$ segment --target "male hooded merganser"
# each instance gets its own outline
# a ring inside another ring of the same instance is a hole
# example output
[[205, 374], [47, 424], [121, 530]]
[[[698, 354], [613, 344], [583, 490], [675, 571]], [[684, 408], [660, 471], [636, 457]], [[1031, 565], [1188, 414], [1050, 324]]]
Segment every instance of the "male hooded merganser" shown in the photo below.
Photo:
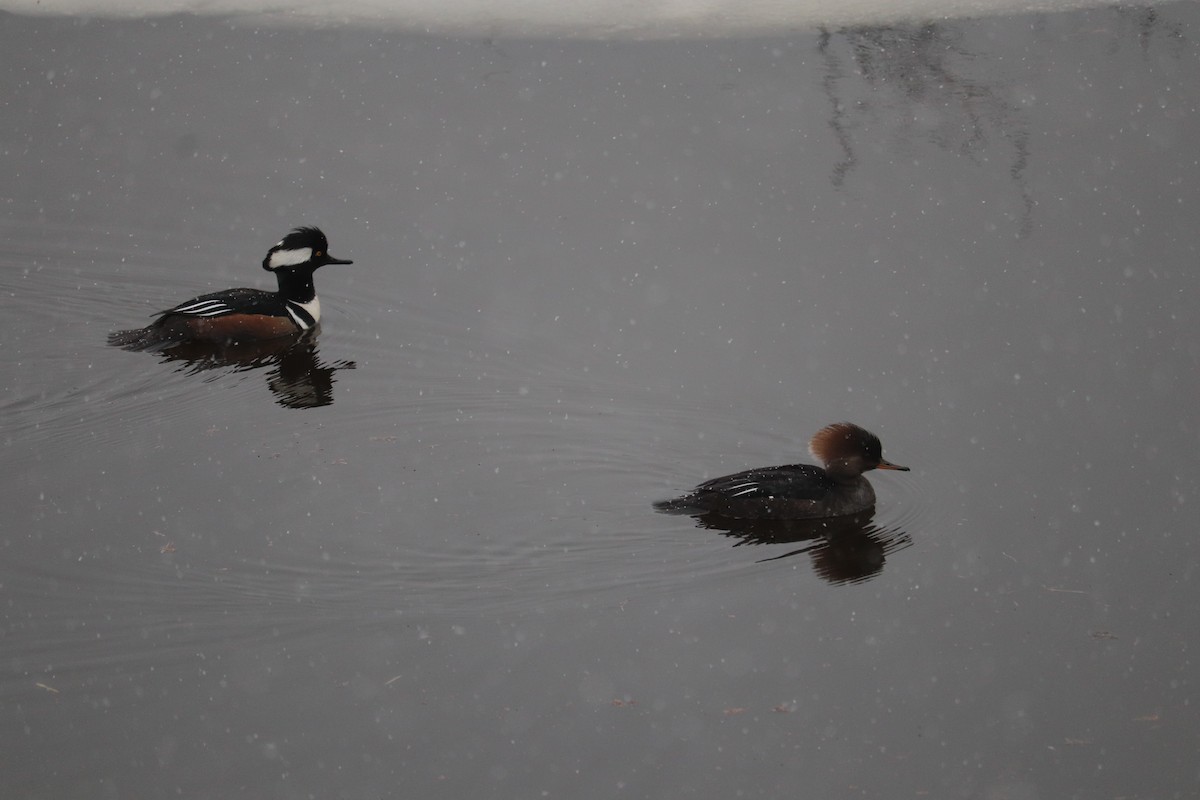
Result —
[[304, 332], [316, 327], [320, 317], [320, 304], [315, 292], [312, 273], [326, 264], [350, 264], [354, 262], [333, 257], [329, 254], [326, 236], [317, 227], [298, 227], [269, 250], [262, 263], [262, 269], [275, 273], [279, 291], [273, 292], [249, 288], [238, 288], [202, 295], [158, 314], [158, 319], [143, 329], [114, 332], [109, 337], [109, 344], [132, 349], [140, 349], [179, 342], [196, 342], [222, 344], [268, 340]]
[[824, 468], [807, 464], [757, 468], [706, 481], [685, 497], [654, 503], [659, 511], [690, 514], [715, 513], [733, 518], [750, 519], [816, 519], [854, 514], [873, 508], [876, 494], [863, 473], [872, 469], [909, 470], [882, 458], [880, 439], [853, 423], [843, 422], [830, 425], [817, 432], [810, 441], [810, 453], [824, 464]]

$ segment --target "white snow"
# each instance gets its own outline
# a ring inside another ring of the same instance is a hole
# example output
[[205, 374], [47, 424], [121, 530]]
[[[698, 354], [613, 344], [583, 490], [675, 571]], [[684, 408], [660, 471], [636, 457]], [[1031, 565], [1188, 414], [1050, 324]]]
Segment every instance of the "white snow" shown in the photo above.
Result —
[[1059, 11], [1112, 4], [1104, 0], [661, 0], [389, 0], [299, 0], [275, 2], [243, 0], [0, 0], [0, 10], [32, 15], [79, 16], [114, 18], [151, 18], [183, 13], [201, 16], [226, 16], [239, 23], [322, 27], [351, 25], [481, 36], [562, 36], [586, 38], [671, 38], [764, 34], [825, 25], [881, 24], [903, 20], [936, 20], [1004, 14]]

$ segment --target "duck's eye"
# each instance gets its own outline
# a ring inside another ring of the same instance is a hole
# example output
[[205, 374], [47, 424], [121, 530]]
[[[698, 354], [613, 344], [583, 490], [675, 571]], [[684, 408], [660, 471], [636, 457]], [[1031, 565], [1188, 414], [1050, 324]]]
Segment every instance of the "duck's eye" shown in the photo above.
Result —
[[321, 251], [317, 251], [315, 254], [316, 257], [319, 257], [323, 255], [323, 252]]

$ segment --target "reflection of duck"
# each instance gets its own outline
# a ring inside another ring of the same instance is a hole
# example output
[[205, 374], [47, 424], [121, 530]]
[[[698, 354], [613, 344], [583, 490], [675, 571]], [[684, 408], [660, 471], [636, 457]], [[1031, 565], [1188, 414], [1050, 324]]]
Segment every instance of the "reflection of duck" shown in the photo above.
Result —
[[712, 513], [695, 516], [700, 527], [719, 531], [725, 535], [739, 539], [733, 546], [779, 544], [812, 541], [809, 545], [761, 561], [772, 561], [808, 553], [815, 573], [830, 584], [860, 583], [873, 578], [882, 571], [887, 556], [912, 544], [911, 537], [904, 531], [883, 529], [873, 525], [871, 511], [859, 514], [825, 519], [795, 520], [750, 520], [727, 517]]
[[269, 250], [262, 263], [263, 269], [275, 273], [279, 291], [273, 292], [248, 288], [238, 288], [202, 295], [161, 313], [153, 323], [142, 329], [119, 331], [109, 335], [109, 344], [127, 349], [142, 350], [165, 346], [179, 342], [205, 342], [223, 344], [265, 340], [291, 336], [314, 329], [320, 319], [320, 305], [313, 283], [315, 269], [328, 264], [350, 264], [354, 262], [331, 257], [325, 235], [314, 226], [295, 229]]
[[855, 514], [872, 509], [875, 503], [875, 492], [863, 473], [872, 469], [909, 470], [882, 459], [880, 439], [853, 423], [843, 422], [826, 426], [811, 438], [810, 447], [811, 454], [824, 464], [824, 468], [807, 464], [757, 468], [710, 480], [700, 485], [690, 494], [654, 504], [662, 512], [687, 514], [713, 512], [732, 518], [770, 520], [792, 520], [827, 518]]
[[267, 375], [267, 384], [280, 405], [291, 408], [313, 408], [332, 404], [334, 375], [340, 369], [354, 369], [357, 365], [351, 361], [343, 361], [327, 366], [320, 361], [315, 330], [296, 339], [291, 338], [223, 345], [188, 342], [180, 343], [157, 352], [165, 362], [179, 362], [181, 370], [193, 375], [213, 369], [228, 369], [235, 372], [271, 368]]

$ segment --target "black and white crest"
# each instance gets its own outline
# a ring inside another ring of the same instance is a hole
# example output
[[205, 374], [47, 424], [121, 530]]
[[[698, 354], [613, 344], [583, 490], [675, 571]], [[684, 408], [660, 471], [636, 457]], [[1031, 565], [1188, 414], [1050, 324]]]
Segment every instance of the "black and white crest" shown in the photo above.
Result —
[[298, 227], [292, 231], [273, 247], [269, 251], [263, 262], [263, 268], [269, 271], [274, 271], [279, 269], [300, 267], [316, 260], [315, 266], [320, 266], [326, 257], [328, 246], [326, 237], [321, 230], [315, 227]]

